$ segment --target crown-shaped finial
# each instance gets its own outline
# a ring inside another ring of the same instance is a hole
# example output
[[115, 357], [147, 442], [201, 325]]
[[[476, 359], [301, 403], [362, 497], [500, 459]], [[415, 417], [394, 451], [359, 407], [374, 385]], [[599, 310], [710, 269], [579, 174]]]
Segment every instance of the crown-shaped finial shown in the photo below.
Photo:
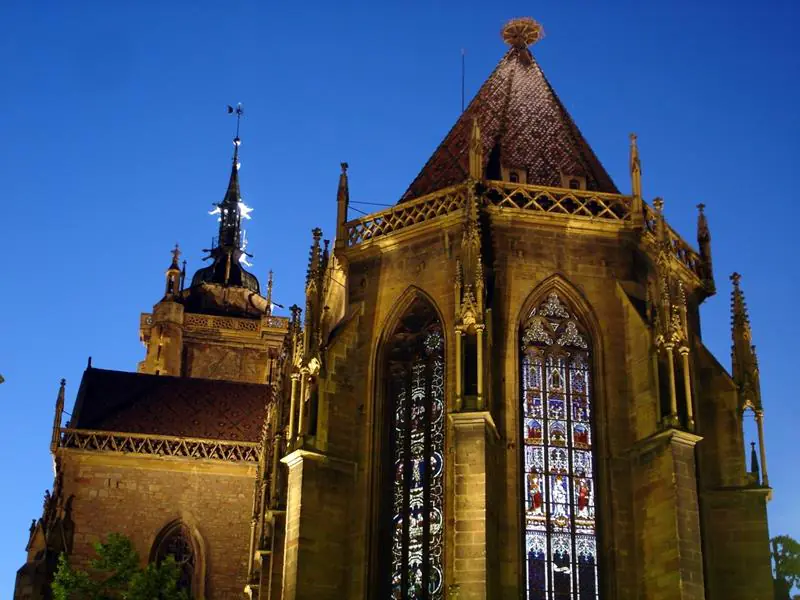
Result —
[[502, 37], [505, 42], [511, 46], [517, 48], [526, 48], [534, 44], [544, 37], [544, 31], [542, 25], [530, 17], [524, 17], [511, 20], [504, 25], [502, 32]]

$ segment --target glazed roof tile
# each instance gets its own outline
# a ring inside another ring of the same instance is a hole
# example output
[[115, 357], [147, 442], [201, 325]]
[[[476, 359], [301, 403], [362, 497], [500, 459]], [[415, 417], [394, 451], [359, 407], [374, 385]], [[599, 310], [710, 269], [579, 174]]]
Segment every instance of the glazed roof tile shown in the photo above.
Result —
[[85, 371], [77, 397], [71, 427], [81, 429], [253, 442], [260, 441], [266, 407], [271, 398], [271, 387], [267, 385], [182, 377], [163, 376], [90, 368]]
[[526, 170], [528, 184], [563, 187], [561, 174], [586, 177], [586, 189], [614, 193], [618, 190], [554, 91], [530, 51], [523, 47], [512, 47], [505, 55], [400, 200], [410, 200], [464, 181], [470, 172], [468, 150], [473, 120], [477, 118], [483, 143], [484, 174], [487, 179], [501, 179], [500, 166]]

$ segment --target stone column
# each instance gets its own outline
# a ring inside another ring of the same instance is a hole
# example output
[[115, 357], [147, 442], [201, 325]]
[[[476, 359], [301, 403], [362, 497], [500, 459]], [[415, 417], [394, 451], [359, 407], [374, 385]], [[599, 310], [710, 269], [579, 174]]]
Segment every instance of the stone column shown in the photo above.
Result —
[[490, 446], [498, 437], [496, 427], [489, 412], [451, 413], [450, 418], [454, 426], [455, 467], [454, 508], [455, 529], [454, 534], [454, 566], [451, 584], [458, 593], [459, 600], [469, 600], [484, 599], [490, 596], [489, 583], [489, 556], [492, 551], [487, 524], [490, 501], [488, 495], [489, 487], [487, 479], [487, 455]]
[[763, 425], [763, 410], [755, 410], [755, 415], [758, 431], [762, 478], [762, 483], [763, 487], [769, 487], [769, 483], [766, 459], [766, 455]]
[[483, 337], [484, 325], [476, 325], [477, 362], [477, 406], [478, 410], [483, 410], [485, 405], [484, 401], [483, 392]]
[[300, 375], [299, 373], [292, 373], [291, 378], [290, 412], [289, 417], [287, 439], [289, 443], [293, 442], [295, 435], [295, 422], [297, 407], [297, 400], [298, 382]]
[[305, 368], [300, 371], [300, 392], [298, 404], [298, 409], [299, 413], [298, 420], [298, 430], [297, 437], [300, 438], [301, 445], [305, 434], [305, 411], [308, 374], [308, 370]]
[[461, 411], [463, 400], [462, 395], [463, 366], [462, 361], [462, 337], [463, 333], [460, 329], [456, 329], [455, 336], [455, 363], [456, 367], [455, 382], [455, 395], [456, 399], [455, 406], [455, 411]]
[[690, 430], [694, 430], [693, 403], [691, 383], [690, 373], [689, 352], [689, 347], [682, 346], [679, 350], [682, 357], [683, 376], [685, 399], [686, 397], [687, 421], [687, 425]]
[[667, 355], [670, 398], [670, 414], [668, 418], [668, 422], [671, 426], [678, 423], [675, 375], [673, 348], [672, 344], [667, 344], [665, 347]]

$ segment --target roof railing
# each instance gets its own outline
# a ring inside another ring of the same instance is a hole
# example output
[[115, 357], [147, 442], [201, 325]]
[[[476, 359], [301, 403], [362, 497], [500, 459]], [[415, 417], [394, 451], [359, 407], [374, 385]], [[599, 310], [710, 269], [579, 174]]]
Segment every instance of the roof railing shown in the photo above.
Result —
[[456, 186], [449, 187], [411, 201], [401, 203], [386, 210], [370, 214], [360, 218], [346, 222], [345, 227], [348, 247], [353, 247], [413, 225], [419, 224], [440, 216], [448, 214], [464, 207], [468, 196], [468, 188], [466, 184], [461, 184]]
[[485, 196], [490, 204], [502, 208], [507, 208], [598, 220], [625, 222], [631, 220], [632, 197], [617, 194], [566, 188], [561, 188], [490, 180], [485, 182]]
[[255, 442], [217, 440], [201, 438], [178, 437], [159, 435], [62, 428], [57, 443], [59, 448], [127, 454], [148, 455], [166, 457], [214, 460], [241, 463], [257, 463], [259, 456], [259, 444]]
[[[579, 219], [591, 222], [616, 223], [622, 226], [633, 226], [633, 197], [620, 194], [525, 184], [493, 180], [481, 181], [483, 196], [488, 204], [503, 209], [518, 210]], [[469, 192], [469, 183], [462, 183], [407, 202], [402, 202], [388, 209], [351, 220], [345, 224], [347, 247], [351, 248], [448, 214], [465, 207]], [[674, 257], [692, 273], [702, 279], [702, 262], [698, 253], [673, 229], [668, 224], [666, 230]], [[654, 235], [656, 231], [657, 215], [651, 207], [644, 204], [644, 221], [647, 232]]]

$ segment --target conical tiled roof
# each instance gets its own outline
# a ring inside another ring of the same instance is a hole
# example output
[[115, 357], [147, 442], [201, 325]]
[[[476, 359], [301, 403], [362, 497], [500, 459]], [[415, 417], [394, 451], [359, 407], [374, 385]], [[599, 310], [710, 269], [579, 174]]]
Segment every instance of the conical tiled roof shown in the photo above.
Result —
[[511, 47], [403, 196], [401, 200], [409, 200], [464, 181], [467, 177], [469, 168], [468, 149], [473, 120], [477, 118], [482, 135], [485, 178], [501, 179], [501, 167], [526, 170], [528, 184], [562, 187], [562, 174], [585, 177], [587, 190], [618, 193], [617, 188], [574, 123], [527, 47], [517, 45]]

